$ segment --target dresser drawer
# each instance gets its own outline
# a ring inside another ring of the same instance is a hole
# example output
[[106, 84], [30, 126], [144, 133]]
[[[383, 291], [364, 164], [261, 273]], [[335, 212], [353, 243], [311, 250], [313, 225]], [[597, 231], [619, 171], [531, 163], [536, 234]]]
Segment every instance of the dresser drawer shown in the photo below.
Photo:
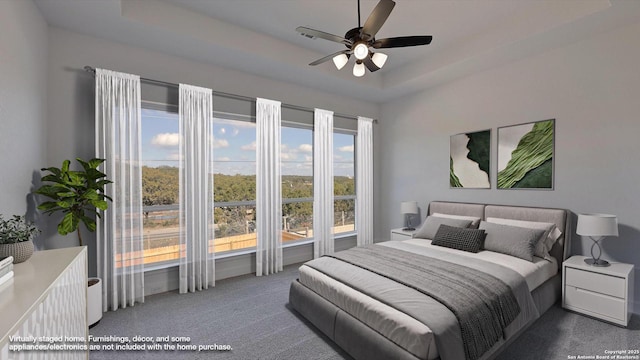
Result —
[[579, 270], [574, 268], [566, 267], [565, 270], [565, 284], [577, 287], [578, 288], [588, 290], [599, 293], [614, 296], [620, 298], [626, 298], [626, 282], [624, 278], [600, 274], [588, 271]]
[[626, 321], [627, 311], [625, 300], [619, 298], [601, 294], [567, 285], [565, 288], [565, 297], [564, 302], [566, 307], [579, 309], [622, 321]]

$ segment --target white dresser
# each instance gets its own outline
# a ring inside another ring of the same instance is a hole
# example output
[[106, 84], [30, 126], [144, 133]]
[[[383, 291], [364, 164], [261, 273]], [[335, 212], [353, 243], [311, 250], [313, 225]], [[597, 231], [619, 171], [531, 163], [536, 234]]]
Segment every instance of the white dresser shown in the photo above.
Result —
[[630, 264], [614, 263], [607, 267], [596, 267], [588, 265], [584, 262], [585, 256], [574, 256], [563, 262], [563, 300], [562, 304], [564, 308], [620, 325], [627, 326], [632, 313], [633, 302], [634, 266]]
[[[31, 344], [51, 344], [50, 346], [69, 344], [82, 345], [84, 340], [85, 346], [88, 335], [86, 306], [87, 292], [87, 251], [85, 246], [35, 252], [33, 256], [25, 262], [14, 265], [14, 277], [11, 281], [0, 286], [0, 350], [0, 359], [20, 359], [88, 359], [88, 351], [76, 351], [55, 350], [17, 351], [9, 345], [28, 344], [17, 340], [16, 336], [23, 339], [32, 338], [37, 340]], [[48, 337], [49, 341], [37, 341], [46, 339], [42, 337]]]

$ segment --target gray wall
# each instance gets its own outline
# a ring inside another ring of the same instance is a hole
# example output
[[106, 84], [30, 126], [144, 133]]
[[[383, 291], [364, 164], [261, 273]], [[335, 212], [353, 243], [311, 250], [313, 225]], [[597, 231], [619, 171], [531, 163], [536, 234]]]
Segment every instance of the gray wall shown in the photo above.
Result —
[[[340, 113], [367, 116], [377, 118], [379, 114], [379, 105], [325, 93], [309, 88], [276, 81], [208, 64], [199, 63], [181, 58], [83, 35], [56, 28], [49, 28], [48, 111], [49, 128], [46, 164], [59, 166], [63, 159], [88, 158], [94, 155], [94, 78], [81, 69], [86, 65], [137, 74], [143, 77], [175, 83], [179, 82], [208, 87], [217, 91], [253, 97], [264, 97], [300, 106], [325, 108]], [[46, 236], [48, 249], [71, 246], [78, 244], [75, 236], [62, 237], [56, 234], [55, 225], [57, 218], [51, 218]], [[90, 274], [95, 273], [95, 235], [82, 233], [89, 247]], [[248, 259], [245, 263], [248, 274], [251, 264]]]
[[[596, 212], [617, 214], [619, 221], [619, 238], [606, 238], [603, 243], [603, 259], [636, 264], [635, 312], [640, 313], [640, 219], [639, 183], [640, 177], [640, 97], [640, 24], [635, 24], [498, 68], [468, 77], [382, 106], [382, 119], [375, 142], [376, 152], [376, 239], [388, 239], [390, 229], [401, 226], [400, 201], [418, 200], [424, 215], [428, 201], [445, 200], [567, 208], [575, 213]], [[511, 190], [496, 190], [496, 127], [551, 118], [556, 118], [555, 191]], [[449, 135], [492, 128], [492, 190], [449, 189]], [[574, 236], [573, 254], [588, 254], [591, 241]]]
[[0, 213], [7, 217], [11, 215], [27, 215], [30, 220], [35, 220], [35, 205], [32, 198], [29, 194], [39, 181], [39, 169], [45, 165], [46, 129], [47, 38], [47, 25], [36, 6], [30, 1], [0, 1], [0, 87], [0, 188], [2, 192], [0, 196]]

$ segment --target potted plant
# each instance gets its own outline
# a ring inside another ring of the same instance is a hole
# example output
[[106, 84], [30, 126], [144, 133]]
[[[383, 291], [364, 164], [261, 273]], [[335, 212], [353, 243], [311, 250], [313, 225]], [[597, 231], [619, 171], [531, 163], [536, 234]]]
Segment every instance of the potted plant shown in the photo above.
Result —
[[32, 241], [40, 231], [35, 225], [27, 221], [24, 216], [15, 215], [6, 221], [0, 213], [0, 258], [12, 256], [14, 265], [25, 261], [33, 254], [34, 246]]
[[[57, 227], [58, 233], [64, 235], [73, 232], [77, 232], [79, 244], [83, 246], [80, 223], [84, 224], [87, 230], [93, 233], [96, 229], [96, 222], [94, 216], [101, 217], [96, 209], [105, 210], [109, 207], [107, 200], [113, 200], [104, 193], [104, 186], [112, 182], [97, 168], [106, 160], [95, 158], [87, 161], [77, 158], [83, 169], [79, 171], [69, 170], [70, 160], [64, 160], [61, 168], [54, 167], [44, 168], [40, 170], [50, 172], [41, 178], [44, 185], [34, 192], [52, 199], [41, 204], [37, 208], [47, 214], [60, 213], [65, 214]], [[90, 278], [88, 286], [88, 321], [90, 325], [95, 325], [102, 318], [102, 289], [101, 278]]]

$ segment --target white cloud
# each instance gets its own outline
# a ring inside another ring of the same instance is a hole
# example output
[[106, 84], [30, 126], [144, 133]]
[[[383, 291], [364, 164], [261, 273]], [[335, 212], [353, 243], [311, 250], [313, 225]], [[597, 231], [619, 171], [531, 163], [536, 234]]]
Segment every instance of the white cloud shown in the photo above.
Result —
[[223, 139], [215, 139], [215, 136], [213, 139], [213, 147], [214, 149], [227, 147], [229, 146], [229, 142], [227, 140]]
[[235, 137], [235, 136], [239, 134], [239, 129], [235, 127], [232, 129], [232, 133], [231, 135]]
[[312, 162], [313, 158], [313, 157], [309, 155], [305, 155], [305, 161], [310, 162]]
[[298, 148], [300, 151], [305, 152], [312, 152], [313, 148], [311, 144], [301, 144]]
[[339, 147], [338, 150], [342, 152], [353, 152], [354, 150], [354, 146], [352, 145], [347, 146]]
[[176, 152], [169, 154], [167, 157], [168, 160], [177, 161], [181, 160], [180, 159], [180, 154], [177, 152]]
[[252, 143], [245, 145], [241, 146], [241, 150], [248, 151], [255, 151], [256, 149], [256, 143], [254, 140]]
[[221, 129], [220, 127], [219, 133], [223, 135], [226, 133], [226, 130], [223, 126]]
[[178, 146], [180, 141], [180, 133], [162, 133], [155, 135], [150, 142], [154, 145], [168, 147]]

